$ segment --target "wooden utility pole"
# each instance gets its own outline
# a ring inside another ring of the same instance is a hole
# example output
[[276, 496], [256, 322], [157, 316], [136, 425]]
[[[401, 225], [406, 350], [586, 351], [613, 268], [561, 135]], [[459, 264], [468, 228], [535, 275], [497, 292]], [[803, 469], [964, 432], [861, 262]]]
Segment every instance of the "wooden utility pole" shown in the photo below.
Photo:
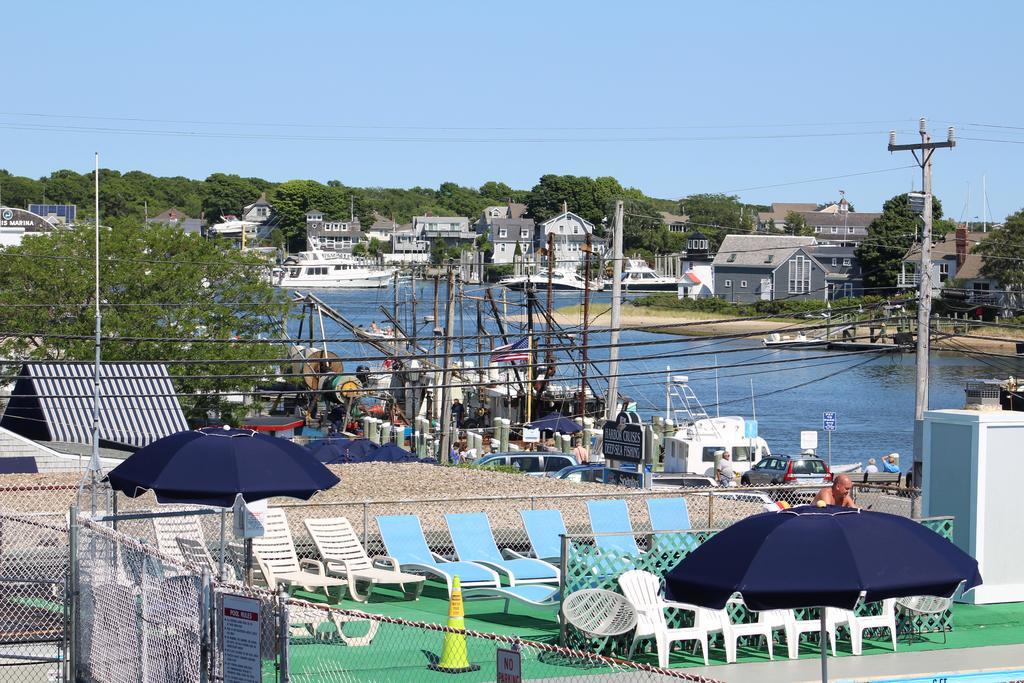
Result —
[[449, 266], [447, 286], [447, 298], [444, 345], [444, 360], [442, 378], [441, 410], [440, 425], [441, 431], [440, 452], [438, 458], [440, 463], [447, 464], [449, 460], [450, 446], [452, 442], [451, 427], [452, 416], [451, 409], [451, 399], [452, 391], [449, 387], [451, 380], [451, 357], [454, 328], [454, 303], [455, 299], [454, 270]]
[[550, 367], [554, 362], [554, 358], [552, 349], [553, 317], [553, 275], [555, 262], [554, 249], [554, 234], [549, 232], [547, 243], [548, 276], [547, 287], [547, 321], [546, 330], [547, 334], [546, 339], [547, 350], [546, 355], [546, 362]]
[[612, 257], [613, 263], [613, 285], [611, 303], [610, 321], [611, 329], [609, 354], [608, 379], [608, 390], [605, 407], [605, 419], [610, 421], [616, 418], [618, 371], [619, 365], [618, 360], [619, 350], [622, 277], [624, 202], [620, 200], [616, 202], [613, 232]]
[[579, 406], [581, 420], [586, 417], [586, 399], [587, 377], [588, 351], [589, 310], [590, 294], [590, 259], [592, 248], [591, 236], [588, 232], [584, 249], [584, 301], [582, 335], [582, 353], [581, 376]]
[[932, 286], [931, 246], [933, 213], [932, 186], [932, 156], [935, 149], [955, 147], [956, 143], [953, 127], [948, 128], [946, 142], [933, 143], [928, 132], [926, 120], [921, 117], [919, 128], [921, 143], [896, 145], [896, 131], [890, 131], [888, 148], [889, 152], [902, 151], [911, 151], [915, 160], [922, 170], [922, 187], [924, 196], [923, 219], [924, 223], [922, 232], [917, 331], [916, 358], [916, 379], [913, 484], [918, 487], [922, 486], [923, 460], [923, 414], [928, 408], [930, 325]]

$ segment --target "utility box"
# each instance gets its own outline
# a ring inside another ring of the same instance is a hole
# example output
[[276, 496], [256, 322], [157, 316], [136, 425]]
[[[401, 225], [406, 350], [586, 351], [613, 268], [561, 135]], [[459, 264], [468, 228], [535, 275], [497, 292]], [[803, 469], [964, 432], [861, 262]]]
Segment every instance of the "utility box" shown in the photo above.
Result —
[[960, 597], [960, 601], [978, 604], [1024, 601], [1024, 546], [1021, 542], [1019, 514], [1020, 495], [1019, 474], [1024, 463], [1024, 413], [1015, 411], [937, 410], [925, 412], [923, 438], [923, 499], [922, 512], [924, 516], [954, 516], [953, 539], [955, 544], [978, 560], [984, 584]]

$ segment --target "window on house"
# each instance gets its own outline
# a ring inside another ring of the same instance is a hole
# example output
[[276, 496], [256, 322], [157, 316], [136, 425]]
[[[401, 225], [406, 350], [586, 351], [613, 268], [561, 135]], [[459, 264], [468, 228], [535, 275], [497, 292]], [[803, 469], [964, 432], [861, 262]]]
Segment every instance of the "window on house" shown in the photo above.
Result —
[[727, 262], [731, 263], [735, 261], [736, 259], [736, 255], [734, 252], [732, 255], [731, 253], [727, 259]]
[[745, 280], [741, 280], [740, 283], [740, 288], [747, 288], [747, 281]]
[[730, 288], [732, 287], [732, 280], [730, 279], [726, 279], [723, 283], [725, 287]]
[[765, 258], [764, 263], [769, 264], [773, 262], [774, 258], [774, 254], [768, 254]]
[[838, 232], [838, 226], [832, 226], [831, 231], [834, 235], [835, 234]]
[[505, 228], [500, 228], [499, 231], [499, 238], [506, 238], [507, 236], [507, 229]]
[[946, 260], [939, 263], [939, 276], [940, 282], [946, 282], [949, 277], [949, 264]]
[[499, 246], [499, 250], [502, 252], [505, 252], [506, 250], [506, 245], [505, 243], [501, 243]]
[[809, 258], [800, 253], [789, 260], [788, 293], [793, 294], [800, 294], [807, 293], [810, 289], [810, 285], [811, 271]]
[[844, 258], [843, 261], [843, 266], [845, 267], [849, 267], [853, 264], [850, 258]]
[[816, 234], [817, 233], [821, 233], [822, 229], [821, 226], [815, 226], [814, 230]]
[[849, 234], [853, 234], [854, 232], [854, 228], [852, 227], [847, 227], [847, 233]]
[[529, 231], [526, 229], [522, 229], [520, 233], [521, 238], [525, 239], [529, 237]]
[[832, 258], [831, 261], [831, 265], [834, 267], [838, 266], [838, 258]]

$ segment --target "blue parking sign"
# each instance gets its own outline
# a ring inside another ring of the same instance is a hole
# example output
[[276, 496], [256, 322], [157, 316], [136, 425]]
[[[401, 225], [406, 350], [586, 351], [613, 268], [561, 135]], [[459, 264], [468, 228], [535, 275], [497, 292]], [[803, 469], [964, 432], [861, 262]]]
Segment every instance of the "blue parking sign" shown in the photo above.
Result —
[[832, 411], [823, 412], [823, 431], [836, 431], [837, 419], [836, 412]]

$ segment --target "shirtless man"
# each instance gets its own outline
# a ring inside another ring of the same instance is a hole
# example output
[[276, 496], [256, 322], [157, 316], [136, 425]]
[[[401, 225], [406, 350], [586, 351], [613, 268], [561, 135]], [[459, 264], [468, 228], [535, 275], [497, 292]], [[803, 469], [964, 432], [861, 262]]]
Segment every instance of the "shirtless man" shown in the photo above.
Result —
[[816, 505], [820, 500], [827, 505], [831, 505], [843, 507], [858, 508], [853, 499], [850, 493], [852, 486], [852, 481], [848, 475], [844, 474], [840, 474], [835, 477], [832, 486], [823, 488], [816, 494], [814, 502]]

